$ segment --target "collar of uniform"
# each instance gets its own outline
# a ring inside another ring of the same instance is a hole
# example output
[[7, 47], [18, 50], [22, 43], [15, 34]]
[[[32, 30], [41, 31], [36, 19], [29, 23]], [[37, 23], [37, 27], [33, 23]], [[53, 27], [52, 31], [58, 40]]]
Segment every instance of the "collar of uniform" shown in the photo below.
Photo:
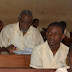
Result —
[[48, 43], [47, 39], [45, 42], [45, 46], [49, 49], [51, 50], [48, 44]]
[[[60, 47], [59, 48], [64, 50], [65, 48], [61, 46], [63, 45], [60, 41]], [[48, 46], [48, 41], [46, 40], [45, 44], [48, 48], [49, 47], [50, 50], [49, 44]]]

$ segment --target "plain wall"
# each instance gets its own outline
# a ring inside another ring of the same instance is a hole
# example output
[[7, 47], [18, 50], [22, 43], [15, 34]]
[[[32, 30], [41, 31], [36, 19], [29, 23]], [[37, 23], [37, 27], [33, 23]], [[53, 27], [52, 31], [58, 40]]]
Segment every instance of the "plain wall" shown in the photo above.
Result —
[[4, 26], [8, 24], [10, 24], [14, 23], [18, 21], [18, 17], [20, 13], [23, 9], [28, 9], [32, 11], [33, 15], [34, 18], [38, 18], [40, 21], [40, 26], [44, 28], [45, 27], [46, 27], [51, 23], [56, 21], [60, 22], [58, 21], [66, 21], [67, 23], [67, 30], [71, 32], [72, 32], [72, 27], [71, 29], [72, 25], [72, 0], [0, 0], [0, 21], [1, 19], [4, 23]]

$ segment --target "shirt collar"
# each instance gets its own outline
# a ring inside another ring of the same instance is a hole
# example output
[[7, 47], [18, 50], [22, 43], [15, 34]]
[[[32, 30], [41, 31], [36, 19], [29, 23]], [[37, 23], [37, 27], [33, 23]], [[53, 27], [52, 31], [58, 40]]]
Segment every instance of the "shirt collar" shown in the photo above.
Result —
[[[62, 43], [60, 41], [60, 47], [59, 48], [64, 50], [66, 48], [62, 47]], [[48, 44], [47, 39], [45, 43], [46, 47], [50, 48]]]

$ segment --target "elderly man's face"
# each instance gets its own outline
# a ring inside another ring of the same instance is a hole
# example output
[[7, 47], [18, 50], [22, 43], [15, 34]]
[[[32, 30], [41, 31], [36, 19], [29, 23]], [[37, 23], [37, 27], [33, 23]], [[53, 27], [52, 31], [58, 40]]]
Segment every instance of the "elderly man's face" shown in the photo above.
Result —
[[29, 15], [25, 15], [23, 14], [20, 21], [19, 22], [19, 27], [22, 32], [27, 32], [27, 31], [29, 28], [32, 22], [32, 16]]

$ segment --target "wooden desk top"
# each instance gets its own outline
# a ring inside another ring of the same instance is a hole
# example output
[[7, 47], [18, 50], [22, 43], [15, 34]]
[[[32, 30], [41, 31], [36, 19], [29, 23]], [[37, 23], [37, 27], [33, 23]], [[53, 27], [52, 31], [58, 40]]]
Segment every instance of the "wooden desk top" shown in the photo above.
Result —
[[11, 53], [8, 55], [0, 55], [0, 72], [55, 72], [55, 69], [31, 69], [29, 65], [30, 65], [30, 59], [31, 55], [16, 55], [12, 53], [11, 55]]
[[42, 69], [0, 69], [0, 72], [55, 72], [55, 70]]
[[8, 68], [6, 67], [11, 68], [9, 67], [16, 68], [30, 68], [29, 64], [30, 66], [30, 59], [31, 55], [16, 55], [12, 53], [11, 55], [11, 53], [8, 55], [0, 55], [0, 68]]

